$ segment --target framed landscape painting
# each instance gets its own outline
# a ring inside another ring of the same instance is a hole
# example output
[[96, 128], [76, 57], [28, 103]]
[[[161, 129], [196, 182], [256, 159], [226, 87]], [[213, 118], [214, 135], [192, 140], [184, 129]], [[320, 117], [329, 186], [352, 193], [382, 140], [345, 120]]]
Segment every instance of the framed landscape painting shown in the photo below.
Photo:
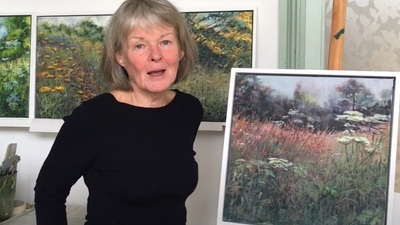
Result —
[[6, 125], [11, 121], [17, 126], [28, 125], [27, 120], [29, 116], [30, 76], [31, 36], [31, 16], [23, 15], [11, 15], [9, 16], [0, 16], [0, 126]]
[[35, 111], [35, 118], [60, 119], [71, 113], [74, 108], [84, 101], [89, 99], [106, 90], [105, 86], [101, 81], [99, 74], [100, 61], [103, 44], [105, 27], [110, 18], [110, 15], [75, 15], [73, 16], [38, 16], [37, 19], [36, 57], [36, 88]]
[[[99, 67], [105, 28], [111, 15], [65, 15], [61, 16], [37, 16], [37, 32], [36, 91], [35, 118], [59, 119], [68, 114], [83, 101], [89, 99], [98, 94], [107, 90], [107, 86], [101, 81]], [[234, 11], [217, 11], [183, 12], [198, 44], [200, 54], [196, 70], [191, 78], [172, 87], [192, 94], [199, 98], [205, 109], [204, 121], [213, 122], [225, 122], [229, 84], [230, 67], [253, 67], [254, 43], [253, 39], [255, 10], [236, 10]]]
[[395, 174], [399, 105], [399, 74], [394, 72], [322, 71], [292, 70], [233, 69], [231, 75], [221, 177], [218, 213], [218, 225], [248, 224], [279, 225], [293, 224], [302, 225], [337, 225], [350, 224], [355, 225], [374, 224], [391, 225]]

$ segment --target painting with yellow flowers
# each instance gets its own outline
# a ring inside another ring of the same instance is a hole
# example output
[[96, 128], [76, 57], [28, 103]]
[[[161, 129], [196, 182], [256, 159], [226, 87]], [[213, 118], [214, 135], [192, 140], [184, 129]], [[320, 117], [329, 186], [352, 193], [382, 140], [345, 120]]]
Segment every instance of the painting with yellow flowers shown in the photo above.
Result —
[[[99, 68], [104, 32], [111, 15], [87, 15], [73, 16], [38, 16], [37, 23], [36, 100], [35, 117], [59, 119], [68, 114], [83, 101], [91, 98], [107, 90], [99, 75]], [[173, 87], [197, 96], [203, 104], [205, 111], [203, 121], [216, 122], [225, 122], [228, 95], [230, 68], [235, 67], [253, 67], [254, 60], [253, 53], [254, 10], [238, 10], [236, 11], [218, 11], [184, 12], [183, 15], [187, 20], [189, 26], [199, 47], [199, 60], [193, 75], [190, 79], [178, 84]]]
[[83, 101], [87, 100], [104, 91], [104, 86], [100, 81], [99, 76], [99, 64], [101, 56], [104, 28], [110, 16], [106, 15], [97, 15], [95, 16], [43, 16], [38, 17], [37, 26], [37, 59], [36, 72], [37, 76], [36, 81], [36, 118], [61, 118], [69, 113], [78, 105]]
[[0, 16], [0, 118], [28, 118], [29, 114], [29, 92], [30, 70], [31, 29], [31, 16]]

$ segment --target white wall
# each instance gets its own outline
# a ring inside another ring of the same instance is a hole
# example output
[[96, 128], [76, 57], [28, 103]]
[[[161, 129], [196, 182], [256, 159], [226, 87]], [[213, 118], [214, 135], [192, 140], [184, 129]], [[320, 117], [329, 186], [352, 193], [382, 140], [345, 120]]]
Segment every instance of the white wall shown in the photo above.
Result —
[[[219, 188], [220, 168], [222, 158], [223, 140], [223, 131], [200, 131], [195, 143], [196, 157], [200, 167], [199, 171], [200, 175], [197, 189], [187, 202], [188, 212], [188, 225], [215, 225], [217, 220], [217, 209]], [[265, 68], [277, 68], [278, 62], [278, 6], [279, 0], [249, 0], [243, 1], [221, 0], [170, 0], [182, 10], [186, 11], [205, 10], [240, 9], [256, 9], [258, 17], [256, 23], [256, 67]], [[17, 154], [21, 156], [21, 161], [18, 166], [18, 178], [16, 198], [28, 202], [33, 202], [33, 189], [38, 172], [50, 149], [56, 135], [55, 133], [47, 133], [29, 132], [29, 128], [20, 128], [0, 127], [0, 153], [6, 149], [9, 143], [17, 143]], [[112, 13], [123, 0], [70, 0], [66, 1], [58, 0], [0, 0], [0, 15], [21, 14], [59, 14]], [[87, 196], [87, 190], [82, 180], [79, 180], [73, 188], [67, 201], [68, 204], [85, 204]]]

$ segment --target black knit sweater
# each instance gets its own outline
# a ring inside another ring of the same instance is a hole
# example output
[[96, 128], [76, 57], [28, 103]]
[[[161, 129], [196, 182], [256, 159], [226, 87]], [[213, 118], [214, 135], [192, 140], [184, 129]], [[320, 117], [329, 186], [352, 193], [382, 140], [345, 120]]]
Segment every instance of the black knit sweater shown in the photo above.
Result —
[[176, 90], [176, 96], [168, 105], [158, 108], [142, 108], [118, 102], [110, 93], [105, 93], [85, 102], [75, 109], [72, 114], [64, 118], [64, 123], [38, 176], [35, 188], [35, 202], [37, 225], [67, 225], [65, 203], [71, 187], [82, 175], [89, 192], [87, 207], [86, 225], [109, 225], [113, 224], [136, 225], [184, 225], [186, 221], [186, 213], [185, 202], [187, 198], [195, 189], [198, 179], [198, 169], [193, 148], [194, 141], [203, 115], [203, 109], [199, 100], [188, 94]]

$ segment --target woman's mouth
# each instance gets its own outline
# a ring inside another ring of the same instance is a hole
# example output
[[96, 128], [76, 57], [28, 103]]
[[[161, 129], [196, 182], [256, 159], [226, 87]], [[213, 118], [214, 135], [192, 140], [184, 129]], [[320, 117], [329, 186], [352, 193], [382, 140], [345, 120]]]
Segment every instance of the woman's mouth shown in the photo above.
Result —
[[157, 76], [161, 75], [166, 71], [164, 70], [157, 70], [155, 71], [151, 71], [146, 74], [153, 76]]

